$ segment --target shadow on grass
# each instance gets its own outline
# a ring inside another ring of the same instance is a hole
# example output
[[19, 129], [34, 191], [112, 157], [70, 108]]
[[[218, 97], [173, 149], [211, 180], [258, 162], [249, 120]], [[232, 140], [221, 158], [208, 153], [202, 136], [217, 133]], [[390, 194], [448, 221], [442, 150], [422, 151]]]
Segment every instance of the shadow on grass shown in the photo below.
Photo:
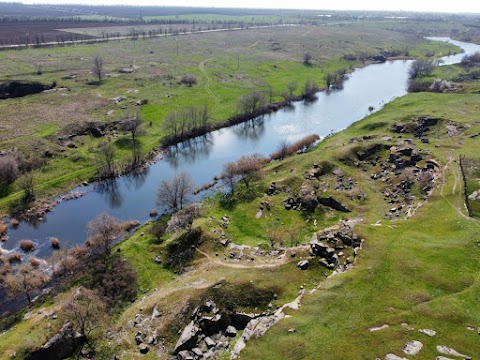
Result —
[[137, 149], [141, 148], [141, 142], [137, 139], [136, 138], [134, 143], [132, 143], [132, 139], [127, 137], [123, 137], [118, 139], [115, 141], [115, 146], [116, 146], [120, 149], [128, 149], [137, 148]]

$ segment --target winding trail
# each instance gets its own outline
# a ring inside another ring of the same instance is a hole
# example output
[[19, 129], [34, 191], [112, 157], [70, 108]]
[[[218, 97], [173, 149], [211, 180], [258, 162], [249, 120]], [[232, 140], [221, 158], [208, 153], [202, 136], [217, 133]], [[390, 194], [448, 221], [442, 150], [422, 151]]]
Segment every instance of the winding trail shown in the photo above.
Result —
[[218, 98], [213, 92], [210, 88], [210, 86], [212, 83], [212, 78], [207, 72], [205, 69], [205, 63], [215, 58], [213, 57], [203, 61], [199, 64], [199, 68], [200, 70], [204, 75], [207, 79], [207, 83], [205, 85], [205, 90], [214, 100], [216, 104], [216, 106], [218, 106], [220, 102]]
[[252, 48], [256, 46], [257, 44], [258, 46], [259, 40], [257, 40], [257, 41], [249, 46], [248, 47], [248, 48]]
[[[274, 263], [270, 263], [254, 265], [248, 265], [232, 263], [225, 262], [217, 259], [213, 258], [207, 253], [198, 248], [196, 248], [197, 251], [208, 259], [208, 261], [215, 265], [232, 268], [239, 269], [254, 269], [271, 268], [275, 268], [283, 265], [289, 262], [285, 260], [287, 259], [286, 252], [282, 254], [280, 259]], [[290, 250], [304, 250], [310, 247], [307, 245], [303, 245], [292, 248], [287, 248]]]
[[[442, 169], [442, 184], [440, 190], [440, 195], [451, 207], [455, 209], [458, 214], [463, 218], [475, 222], [480, 222], [478, 219], [471, 217], [466, 214], [457, 206], [450, 201], [444, 194], [445, 186], [446, 186], [447, 178], [446, 174], [450, 171], [454, 178], [454, 183], [452, 189], [452, 195], [456, 195], [457, 191], [461, 194], [462, 190], [462, 183], [460, 179], [459, 168], [458, 170], [453, 168], [454, 157], [451, 151], [448, 156], [448, 161]], [[463, 199], [462, 200], [462, 204], [465, 206]]]

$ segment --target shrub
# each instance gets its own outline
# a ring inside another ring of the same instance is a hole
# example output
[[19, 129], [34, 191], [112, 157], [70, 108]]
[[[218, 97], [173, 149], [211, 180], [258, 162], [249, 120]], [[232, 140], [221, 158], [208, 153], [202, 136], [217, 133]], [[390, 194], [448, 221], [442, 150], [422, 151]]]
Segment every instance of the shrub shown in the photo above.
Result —
[[18, 262], [21, 262], [21, 255], [18, 253], [11, 253], [7, 258], [7, 259], [10, 264]]
[[192, 75], [184, 75], [181, 79], [180, 81], [181, 83], [189, 86], [190, 87], [195, 84], [197, 83], [196, 77]]
[[35, 248], [35, 243], [31, 240], [21, 240], [20, 243], [20, 248], [25, 252], [30, 252], [34, 250]]
[[37, 268], [41, 265], [41, 261], [37, 258], [33, 256], [32, 255], [29, 259], [29, 261], [32, 266], [32, 267]]
[[1, 222], [0, 223], [0, 236], [6, 235], [8, 231], [8, 227], [5, 223]]
[[441, 93], [450, 90], [452, 86], [452, 83], [449, 81], [442, 79], [435, 79], [434, 81], [429, 88], [431, 88], [429, 89], [434, 92]]
[[51, 244], [52, 248], [57, 249], [61, 248], [60, 247], [60, 240], [57, 238], [55, 237], [51, 239]]
[[408, 85], [407, 91], [410, 92], [414, 93], [417, 92], [423, 92], [430, 91], [430, 87], [431, 85], [430, 81], [429, 81], [409, 80]]
[[424, 59], [418, 59], [420, 60], [415, 60], [411, 65], [408, 71], [409, 79], [414, 79], [418, 77], [420, 77], [427, 76], [431, 74], [435, 68], [435, 62], [430, 60]]
[[305, 137], [294, 143], [290, 145], [285, 148], [285, 145], [281, 144], [280, 148], [269, 156], [273, 160], [278, 160], [282, 159], [286, 156], [293, 154], [299, 151], [304, 151], [310, 148], [316, 141], [320, 140], [320, 138], [317, 134], [313, 134]]
[[14, 157], [10, 156], [0, 156], [0, 184], [9, 184], [15, 181], [18, 175], [18, 162]]

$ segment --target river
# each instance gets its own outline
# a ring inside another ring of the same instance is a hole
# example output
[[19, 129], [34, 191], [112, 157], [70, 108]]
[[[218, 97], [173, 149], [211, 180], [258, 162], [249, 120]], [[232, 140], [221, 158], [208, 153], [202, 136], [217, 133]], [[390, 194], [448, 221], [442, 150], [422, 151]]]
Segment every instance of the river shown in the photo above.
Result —
[[[104, 211], [122, 220], [136, 219], [142, 222], [148, 221], [150, 209], [158, 209], [160, 213], [165, 210], [156, 204], [156, 191], [161, 180], [171, 178], [175, 173], [183, 171], [190, 173], [198, 186], [212, 182], [214, 176], [220, 174], [224, 163], [238, 159], [243, 155], [257, 153], [267, 155], [273, 152], [284, 139], [291, 142], [313, 133], [324, 137], [333, 132], [339, 131], [370, 114], [370, 105], [377, 111], [390, 101], [407, 93], [408, 69], [412, 60], [395, 60], [380, 64], [373, 64], [354, 71], [345, 82], [342, 90], [317, 93], [318, 100], [311, 103], [297, 102], [292, 109], [284, 109], [272, 114], [238, 125], [216, 131], [204, 136], [171, 147], [164, 158], [146, 169], [144, 173], [136, 175], [132, 174], [122, 176], [112, 181], [90, 185], [72, 191], [89, 191], [86, 195], [78, 199], [62, 202], [46, 215], [44, 221], [33, 224], [22, 222], [17, 229], [9, 229], [9, 240], [0, 245], [3, 252], [19, 251], [19, 239], [32, 239], [36, 244], [35, 257], [48, 257], [52, 252], [50, 241], [51, 236], [59, 238], [63, 247], [70, 247], [76, 244], [83, 244], [87, 234], [87, 223]], [[465, 53], [442, 58], [444, 64], [458, 63], [463, 56], [480, 50], [480, 46], [451, 40], [447, 38], [432, 38], [437, 40], [448, 41], [462, 48]]]

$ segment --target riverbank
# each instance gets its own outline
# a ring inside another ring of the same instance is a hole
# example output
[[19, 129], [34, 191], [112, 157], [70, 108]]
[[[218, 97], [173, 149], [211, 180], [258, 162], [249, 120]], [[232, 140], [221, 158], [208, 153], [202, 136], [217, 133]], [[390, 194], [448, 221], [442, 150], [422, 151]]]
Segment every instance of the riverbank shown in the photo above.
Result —
[[[47, 165], [34, 172], [38, 202], [55, 197], [95, 177], [96, 149], [101, 139], [82, 136], [69, 148], [56, 140], [73, 117], [82, 122], [102, 120], [108, 122], [119, 118], [140, 99], [148, 99], [148, 104], [140, 107], [140, 114], [144, 120], [145, 133], [138, 138], [145, 154], [158, 147], [160, 138], [165, 137], [164, 120], [168, 113], [182, 107], [207, 104], [213, 124], [221, 123], [237, 112], [236, 105], [239, 98], [255, 89], [270, 95], [272, 103], [282, 101], [282, 94], [289, 84], [297, 84], [292, 96], [298, 97], [302, 86], [309, 79], [323, 87], [324, 75], [329, 72], [362, 65], [359, 61], [345, 61], [340, 57], [348, 51], [353, 52], [359, 49], [375, 52], [374, 45], [381, 46], [391, 40], [399, 46], [410, 46], [412, 54], [421, 54], [428, 49], [452, 49], [442, 44], [410, 43], [402, 35], [379, 29], [369, 34], [369, 41], [358, 41], [347, 48], [332, 48], [327, 58], [320, 52], [312, 51], [312, 66], [306, 66], [294, 56], [291, 39], [300, 39], [305, 49], [310, 49], [319, 36], [333, 44], [339, 36], [339, 28], [333, 27], [262, 29], [226, 33], [195, 35], [207, 44], [201, 48], [191, 36], [183, 36], [179, 55], [172, 51], [175, 43], [172, 38], [138, 41], [135, 48], [128, 47], [129, 42], [50, 49], [30, 49], [19, 52], [2, 52], [2, 73], [6, 79], [30, 80], [34, 79], [44, 83], [50, 83], [55, 80], [64, 91], [33, 95], [23, 99], [4, 101], [0, 105], [7, 122], [2, 123], [4, 137], [0, 138], [0, 146], [7, 151], [16, 147], [23, 153], [48, 154]], [[100, 84], [92, 85], [88, 57], [96, 51], [103, 54], [108, 74]], [[0, 200], [0, 212], [6, 216], [12, 203], [20, 201], [22, 195], [18, 185], [14, 182]], [[131, 156], [126, 137], [121, 134], [114, 141], [116, 152], [116, 161], [123, 162]], [[51, 60], [40, 75], [33, 75], [31, 65], [46, 57]], [[177, 83], [186, 71], [196, 77], [197, 84], [190, 88]], [[268, 41], [272, 36], [279, 38], [285, 52], [281, 59]], [[117, 71], [128, 66], [119, 59], [126, 58], [135, 59], [134, 73], [126, 74]], [[189, 57], [181, 53], [197, 53], [193, 66]], [[127, 99], [117, 104], [111, 99], [121, 96]], [[65, 57], [76, 60], [66, 64], [60, 60]], [[32, 107], [38, 113], [39, 117], [31, 118]], [[356, 34], [355, 29], [348, 29], [347, 34]], [[310, 31], [308, 36], [300, 36], [306, 30]], [[229, 43], [228, 50], [220, 44]], [[16, 120], [11, 125], [8, 119]], [[159, 59], [157, 51], [162, 54]]]

